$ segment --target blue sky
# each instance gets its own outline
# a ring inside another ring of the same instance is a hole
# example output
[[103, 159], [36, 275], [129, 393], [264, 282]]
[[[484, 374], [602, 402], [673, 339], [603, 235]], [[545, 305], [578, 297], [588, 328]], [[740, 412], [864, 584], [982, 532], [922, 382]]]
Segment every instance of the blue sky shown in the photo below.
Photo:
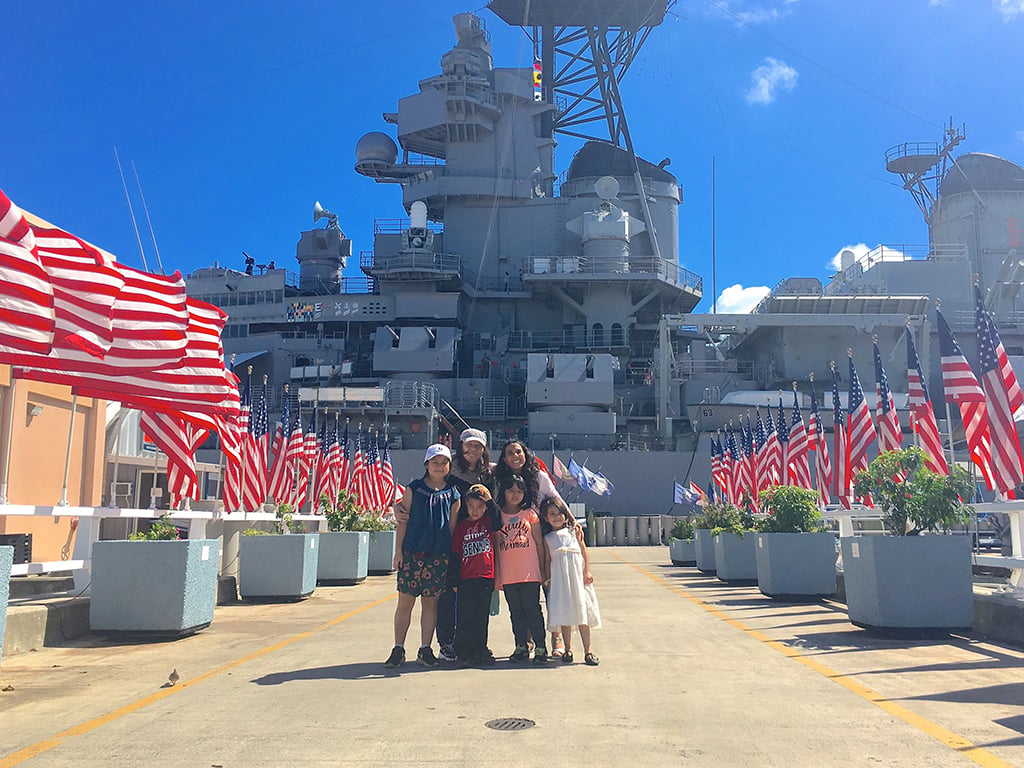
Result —
[[[0, 186], [17, 204], [105, 248], [133, 267], [142, 264], [113, 152], [119, 149], [152, 271], [157, 266], [131, 168], [138, 170], [165, 270], [186, 272], [215, 262], [241, 268], [243, 249], [262, 262], [295, 268], [294, 249], [301, 230], [310, 228], [314, 200], [337, 213], [357, 252], [371, 249], [373, 219], [403, 217], [399, 191], [354, 173], [354, 145], [366, 131], [393, 131], [380, 117], [439, 69], [439, 57], [453, 45], [452, 14], [475, 9], [489, 26], [497, 66], [529, 66], [533, 55], [522, 34], [483, 8], [449, 0], [414, 2], [211, 3], [206, 9], [159, 0], [149, 3], [15, 0], [5, 4], [6, 103], [0, 133], [6, 152], [0, 167]], [[948, 119], [966, 124], [967, 140], [960, 148], [1024, 162], [1024, 0], [713, 0], [680, 0], [655, 31], [621, 87], [637, 152], [656, 163], [667, 155], [685, 193], [680, 213], [681, 262], [705, 278], [705, 310], [711, 305], [711, 166], [716, 165], [717, 285], [721, 311], [748, 305], [784, 276], [828, 277], [834, 256], [846, 246], [927, 242], [926, 226], [910, 196], [884, 167], [884, 150], [904, 141], [936, 141]], [[556, 158], [563, 171], [578, 144], [563, 138]]]

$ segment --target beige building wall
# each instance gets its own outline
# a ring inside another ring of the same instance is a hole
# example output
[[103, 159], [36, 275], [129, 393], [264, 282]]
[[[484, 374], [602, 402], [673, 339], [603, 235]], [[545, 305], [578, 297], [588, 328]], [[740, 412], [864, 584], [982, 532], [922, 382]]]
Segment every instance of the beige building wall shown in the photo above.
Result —
[[[13, 410], [10, 367], [3, 364], [0, 368], [0, 467], [6, 460], [7, 439], [10, 435], [7, 499], [10, 505], [54, 505], [60, 502], [73, 398], [70, 388], [18, 379], [13, 388]], [[104, 446], [106, 411], [106, 401], [80, 397], [76, 405], [69, 466], [67, 500], [71, 506], [95, 506], [101, 504], [104, 464]], [[0, 516], [0, 534], [32, 533], [33, 561], [54, 561], [70, 559], [77, 520], [72, 517]]]

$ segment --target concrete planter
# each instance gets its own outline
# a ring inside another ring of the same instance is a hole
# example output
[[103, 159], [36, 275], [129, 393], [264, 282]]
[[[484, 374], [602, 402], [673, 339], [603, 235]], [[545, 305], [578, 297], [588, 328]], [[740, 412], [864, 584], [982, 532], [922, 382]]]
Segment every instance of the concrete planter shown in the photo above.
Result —
[[748, 531], [743, 537], [736, 534], [724, 532], [714, 537], [714, 547], [717, 578], [722, 581], [734, 584], [757, 583], [757, 572], [754, 534]]
[[9, 591], [11, 571], [13, 563], [13, 557], [14, 551], [13, 547], [4, 546], [0, 548], [0, 662], [2, 662], [2, 653], [4, 640], [6, 621], [6, 614], [9, 597]]
[[968, 536], [927, 535], [907, 537], [873, 536], [841, 538], [846, 596], [850, 621], [857, 626], [876, 629], [951, 630], [969, 629], [972, 625], [974, 609], [970, 540]]
[[352, 585], [365, 580], [368, 570], [368, 560], [370, 544], [370, 533], [363, 531], [324, 532], [319, 535], [319, 550], [317, 572], [317, 583], [327, 585]]
[[370, 534], [368, 562], [368, 574], [373, 575], [386, 575], [392, 573], [395, 550], [396, 532], [392, 531], [378, 531]]
[[697, 568], [703, 573], [710, 574], [715, 574], [716, 568], [714, 540], [709, 529], [696, 529], [694, 538], [695, 546], [695, 560]]
[[673, 538], [669, 540], [669, 552], [671, 561], [673, 565], [682, 566], [692, 566], [696, 564], [696, 547], [694, 539], [677, 539]]
[[762, 593], [775, 599], [814, 600], [834, 595], [836, 591], [836, 568], [835, 535], [830, 532], [818, 533], [755, 533], [756, 571], [759, 588]]
[[173, 541], [100, 541], [93, 544], [90, 601], [90, 629], [100, 633], [132, 633], [177, 636], [190, 635], [210, 625], [216, 604], [219, 554], [219, 542], [215, 539], [184, 539]]
[[319, 533], [301, 534], [272, 534], [240, 537], [239, 556], [239, 592], [243, 599], [261, 601], [297, 601], [309, 596], [314, 591], [317, 577], [319, 546]]

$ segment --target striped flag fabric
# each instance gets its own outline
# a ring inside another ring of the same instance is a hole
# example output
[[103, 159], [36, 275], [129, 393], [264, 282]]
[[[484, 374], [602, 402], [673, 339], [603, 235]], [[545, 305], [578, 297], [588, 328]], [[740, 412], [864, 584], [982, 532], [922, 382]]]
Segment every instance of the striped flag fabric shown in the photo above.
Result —
[[[192, 471], [188, 472], [187, 467], [169, 459], [167, 469], [167, 483], [173, 506], [185, 498], [198, 499], [201, 491], [198, 480], [198, 472], [193, 463]], [[186, 443], [189, 447], [192, 457], [205, 441], [210, 433], [207, 429], [198, 427], [187, 421], [184, 423]]]
[[821, 509], [825, 510], [831, 499], [832, 469], [828, 446], [821, 420], [815, 392], [812, 384], [811, 393], [811, 413], [808, 430], [808, 439], [809, 445], [815, 452], [815, 469], [817, 490]]
[[270, 442], [270, 470], [268, 490], [268, 494], [278, 504], [290, 503], [292, 480], [292, 475], [289, 469], [288, 454], [291, 424], [290, 399], [286, 384], [282, 405], [282, 414], [275, 427], [273, 438]]
[[877, 399], [876, 414], [878, 425], [878, 434], [879, 452], [899, 450], [902, 446], [902, 430], [899, 423], [898, 416], [883, 364], [879, 347], [876, 339], [873, 344], [873, 349]]
[[238, 456], [238, 462], [228, 461], [225, 468], [223, 491], [223, 498], [225, 509], [229, 512], [241, 511], [242, 507], [243, 470], [247, 457], [247, 442], [251, 404], [251, 382], [247, 382], [244, 392], [241, 397], [239, 416], [232, 421], [234, 435], [233, 439], [237, 442]]
[[385, 510], [393, 505], [398, 499], [396, 495], [397, 488], [395, 480], [390, 450], [386, 435], [385, 437], [381, 466], [381, 477], [382, 499]]
[[782, 480], [782, 448], [779, 439], [770, 403], [766, 407], [767, 412], [766, 423], [767, 434], [766, 439], [766, 470], [768, 478], [767, 485], [778, 485]]
[[42, 355], [48, 354], [52, 347], [55, 331], [55, 314], [53, 288], [36, 251], [34, 232], [22, 212], [4, 193], [0, 190], [0, 345], [14, 351]]
[[808, 454], [808, 439], [806, 429], [802, 417], [798, 393], [794, 387], [793, 394], [794, 400], [790, 430], [788, 461], [790, 477], [790, 483], [806, 489], [813, 490], [810, 474]]
[[833, 426], [833, 451], [832, 455], [833, 467], [833, 493], [844, 507], [850, 508], [852, 503], [852, 477], [849, 453], [849, 446], [846, 417], [842, 408], [839, 389], [839, 374], [833, 362], [831, 368], [832, 376]]
[[767, 435], [764, 424], [761, 417], [759, 405], [756, 412], [755, 455], [755, 467], [758, 491], [766, 489], [772, 484], [768, 467], [767, 444]]
[[848, 353], [849, 363], [848, 424], [849, 456], [850, 471], [854, 476], [857, 472], [867, 469], [869, 463], [868, 456], [868, 450], [870, 446], [876, 439], [874, 424], [859, 380], [851, 352]]
[[779, 448], [780, 485], [790, 485], [795, 483], [790, 476], [789, 466], [790, 450], [789, 444], [790, 440], [790, 429], [785, 416], [781, 396], [779, 399], [778, 416], [776, 426], [777, 441]]
[[727, 490], [726, 471], [723, 452], [720, 444], [718, 435], [711, 436], [711, 459], [712, 485], [718, 485], [724, 494]]
[[920, 444], [926, 455], [926, 462], [930, 469], [944, 475], [949, 475], [949, 470], [944, 454], [940, 435], [932, 404], [921, 368], [912, 332], [908, 326], [906, 335], [907, 343], [907, 369], [911, 428], [918, 436]]
[[578, 487], [578, 483], [574, 476], [570, 473], [564, 463], [553, 452], [552, 461], [552, 469], [558, 480], [571, 486]]
[[970, 457], [978, 468], [990, 490], [996, 488], [992, 470], [992, 460], [989, 431], [989, 419], [985, 401], [985, 392], [981, 387], [942, 313], [937, 309], [936, 314], [939, 337], [943, 388], [946, 402], [958, 404]]
[[975, 284], [977, 338], [979, 353], [979, 367], [988, 410], [992, 466], [995, 488], [1012, 500], [1016, 488], [1024, 479], [1024, 466], [1015, 419], [1024, 408], [1024, 396], [1009, 361], [991, 316], [985, 307], [979, 286]]
[[335, 499], [342, 490], [348, 491], [350, 487], [352, 472], [351, 449], [349, 434], [349, 424], [347, 419], [339, 445], [339, 451], [337, 455], [336, 468], [336, 481], [337, 485], [335, 491], [334, 497]]
[[246, 460], [243, 466], [243, 511], [262, 511], [268, 495], [267, 491], [268, 477], [267, 473], [268, 437], [267, 387], [264, 382], [259, 396], [252, 404], [248, 425], [245, 453]]
[[368, 429], [366, 437], [366, 452], [364, 470], [364, 493], [368, 501], [367, 507], [372, 510], [379, 510], [382, 506], [382, 499], [379, 481], [380, 477], [380, 471], [379, 452], [376, 433], [371, 434]]
[[360, 424], [354, 443], [355, 448], [351, 468], [349, 479], [349, 490], [355, 493], [358, 502], [361, 506], [365, 506], [367, 502], [363, 492], [364, 472], [363, 439], [362, 428]]
[[209, 434], [208, 430], [197, 427], [185, 420], [182, 416], [161, 412], [143, 411], [140, 420], [141, 428], [167, 457], [167, 479], [168, 489], [172, 497], [172, 508], [181, 498], [197, 498], [199, 489], [194, 457], [196, 451]]

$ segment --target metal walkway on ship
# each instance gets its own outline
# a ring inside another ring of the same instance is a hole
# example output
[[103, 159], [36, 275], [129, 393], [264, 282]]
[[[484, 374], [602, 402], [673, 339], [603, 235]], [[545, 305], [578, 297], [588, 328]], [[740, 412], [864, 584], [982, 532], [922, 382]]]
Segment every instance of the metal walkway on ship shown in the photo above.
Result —
[[[0, 684], [0, 767], [185, 766], [236, 768], [253, 766], [536, 765], [711, 766], [1024, 766], [1024, 651], [958, 636], [925, 639], [879, 638], [853, 626], [839, 603], [779, 604], [752, 587], [728, 586], [691, 568], [669, 566], [665, 547], [592, 548], [592, 566], [605, 624], [593, 634], [600, 667], [576, 664], [514, 665], [502, 659], [493, 669], [423, 668], [411, 662], [398, 671], [382, 666], [393, 641], [394, 577], [371, 577], [358, 586], [321, 588], [301, 603], [220, 606], [209, 629], [176, 642], [125, 644], [93, 637], [69, 647], [45, 648], [3, 659]], [[499, 658], [513, 650], [507, 610], [491, 620], [490, 645]], [[492, 721], [513, 718], [533, 722], [507, 731], [485, 727]], [[407, 646], [415, 648], [418, 610]], [[172, 668], [181, 675], [175, 686], [166, 684]]]

